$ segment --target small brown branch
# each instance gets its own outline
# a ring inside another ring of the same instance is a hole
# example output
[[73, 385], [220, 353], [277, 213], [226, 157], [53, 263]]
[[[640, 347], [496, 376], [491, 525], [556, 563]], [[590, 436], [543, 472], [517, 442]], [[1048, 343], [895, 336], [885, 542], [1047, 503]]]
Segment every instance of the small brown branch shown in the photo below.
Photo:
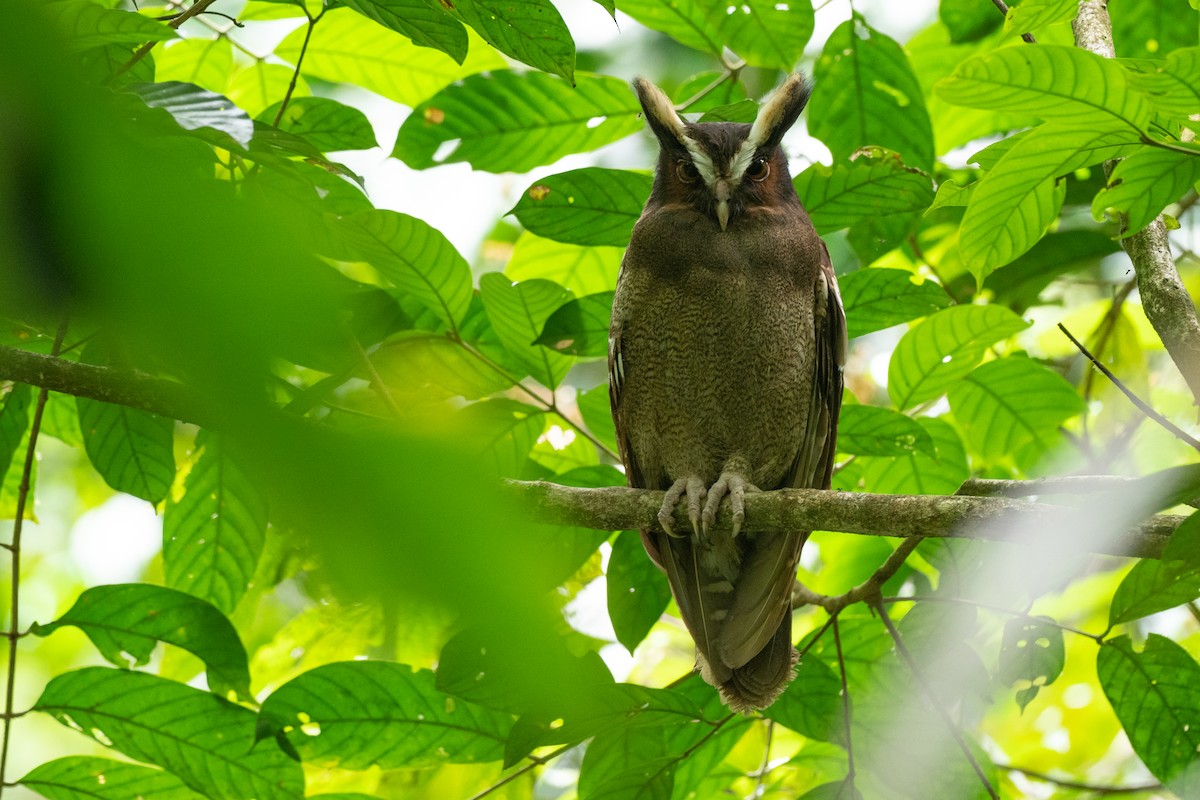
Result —
[[531, 755], [527, 757], [530, 762], [494, 784], [472, 796], [469, 800], [480, 800], [503, 787], [509, 783], [539, 766], [543, 766], [550, 761], [578, 745], [578, 743], [570, 743], [562, 746], [545, 756], [539, 757]]
[[[1007, 17], [1009, 9], [1006, 3], [1002, 0], [992, 0], [993, 3], [1001, 13]], [[1021, 37], [1026, 43], [1035, 44], [1036, 40], [1032, 34], [1027, 32], [1022, 34]]]
[[999, 795], [987, 777], [960, 730], [926, 681], [915, 659], [904, 643], [889, 615], [885, 604], [879, 601], [876, 605], [880, 618], [894, 642], [896, 652], [908, 667], [922, 693], [942, 719], [966, 759], [973, 769], [992, 800], [1000, 800]]
[[1135, 786], [1107, 786], [1091, 784], [1055, 777], [1042, 772], [1015, 765], [995, 764], [999, 770], [1017, 772], [1035, 780], [1050, 783], [1064, 788], [1095, 793], [1101, 795], [1114, 795], [1144, 793], [1160, 791], [1164, 789], [1163, 785], [1158, 783], [1146, 784]]
[[1058, 327], [1091, 363], [1113, 382], [1116, 387], [1146, 416], [1170, 432], [1179, 439], [1200, 452], [1200, 442], [1176, 426], [1139, 398], [1129, 389], [1093, 355], [1086, 348], [1079, 340], [1075, 338], [1063, 324], [1059, 322]]
[[[814, 605], [822, 607], [834, 617], [847, 606], [860, 602], [869, 602], [878, 600], [883, 586], [894, 576], [909, 556], [924, 539], [921, 535], [905, 539], [887, 559], [867, 580], [843, 594], [836, 596], [827, 596], [813, 592], [802, 585], [793, 588], [793, 608], [805, 605]], [[834, 627], [836, 637], [837, 629], [835, 620]]]
[[320, 20], [324, 13], [324, 10], [315, 17], [311, 16], [303, 3], [301, 6], [307, 18], [307, 26], [303, 42], [286, 92], [279, 108], [272, 123], [274, 127], [278, 127], [294, 93], [301, 69], [311, 38], [316, 23]]
[[[1131, 477], [1110, 475], [1082, 475], [1051, 477], [1022, 480], [971, 478], [964, 482], [956, 493], [960, 496], [991, 497], [1008, 497], [1012, 498], [1051, 495], [1075, 495], [1098, 494], [1122, 489], [1139, 480]], [[1200, 509], [1200, 497], [1186, 503]]]
[[[197, 0], [194, 4], [169, 22], [168, 26], [177, 30], [184, 22], [206, 11], [216, 0]], [[154, 47], [159, 42], [153, 41], [144, 44], [138, 48], [130, 59], [115, 71], [109, 80], [109, 84], [129, 70], [144, 58]]]

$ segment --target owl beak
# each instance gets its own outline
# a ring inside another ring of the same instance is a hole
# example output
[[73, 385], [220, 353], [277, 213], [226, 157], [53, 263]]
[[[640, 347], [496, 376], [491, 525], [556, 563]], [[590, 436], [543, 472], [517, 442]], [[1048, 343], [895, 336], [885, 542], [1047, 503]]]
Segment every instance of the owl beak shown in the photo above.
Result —
[[730, 206], [729, 202], [732, 191], [732, 186], [730, 180], [723, 178], [718, 178], [714, 187], [714, 192], [716, 200], [716, 213], [722, 232], [726, 230], [728, 223], [730, 211]]

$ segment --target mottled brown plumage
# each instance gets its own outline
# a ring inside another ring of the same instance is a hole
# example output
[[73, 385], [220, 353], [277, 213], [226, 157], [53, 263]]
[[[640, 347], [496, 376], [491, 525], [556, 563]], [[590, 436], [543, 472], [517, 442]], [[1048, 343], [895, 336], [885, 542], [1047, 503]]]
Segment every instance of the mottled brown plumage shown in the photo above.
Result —
[[[684, 123], [662, 91], [641, 78], [633, 84], [661, 148], [653, 192], [632, 234], [617, 285], [610, 336], [610, 395], [622, 459], [630, 486], [668, 490], [659, 518], [663, 528], [641, 532], [648, 554], [665, 571], [684, 620], [696, 643], [698, 668], [733, 710], [747, 710], [769, 706], [792, 678], [796, 654], [791, 641], [790, 597], [805, 533], [761, 534], [742, 530], [745, 492], [790, 487], [828, 488], [833, 461], [845, 349], [845, 322], [829, 257], [792, 187], [780, 139], [802, 111], [810, 90], [802, 77], [794, 74], [765, 105], [754, 124]], [[711, 532], [718, 506], [729, 496], [734, 535]], [[672, 530], [673, 508], [682, 501], [688, 509], [692, 532]]]

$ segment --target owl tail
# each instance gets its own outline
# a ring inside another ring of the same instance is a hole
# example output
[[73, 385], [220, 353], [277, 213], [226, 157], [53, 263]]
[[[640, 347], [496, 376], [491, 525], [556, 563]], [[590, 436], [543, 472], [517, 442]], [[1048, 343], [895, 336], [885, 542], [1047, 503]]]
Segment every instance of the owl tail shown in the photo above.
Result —
[[791, 614], [785, 614], [775, 633], [763, 649], [749, 661], [740, 667], [731, 669], [723, 665], [716, 667], [708, 662], [703, 653], [698, 651], [698, 660], [702, 677], [709, 683], [717, 687], [723, 701], [733, 711], [746, 712], [770, 706], [784, 690], [793, 678], [798, 655], [791, 643]]

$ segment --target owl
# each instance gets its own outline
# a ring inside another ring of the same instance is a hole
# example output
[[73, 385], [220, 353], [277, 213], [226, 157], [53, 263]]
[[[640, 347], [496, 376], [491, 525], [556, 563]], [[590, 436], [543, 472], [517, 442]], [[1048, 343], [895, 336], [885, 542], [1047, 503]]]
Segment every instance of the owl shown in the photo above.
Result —
[[[833, 463], [846, 348], [845, 319], [829, 254], [794, 191], [780, 141], [802, 112], [811, 91], [804, 77], [795, 73], [763, 104], [753, 124], [686, 122], [661, 90], [640, 77], [633, 85], [660, 150], [651, 196], [634, 228], [617, 282], [609, 340], [610, 397], [620, 453], [630, 487], [666, 490], [657, 528], [641, 531], [646, 551], [666, 575], [683, 619], [696, 644], [697, 668], [732, 710], [747, 711], [771, 705], [793, 677], [797, 655], [791, 638], [791, 596], [801, 549], [809, 532], [759, 533], [744, 528], [746, 493], [789, 487], [829, 488]], [[723, 499], [727, 498], [733, 533], [717, 533], [714, 523]], [[676, 530], [673, 513], [680, 503], [686, 508], [691, 530]]]

